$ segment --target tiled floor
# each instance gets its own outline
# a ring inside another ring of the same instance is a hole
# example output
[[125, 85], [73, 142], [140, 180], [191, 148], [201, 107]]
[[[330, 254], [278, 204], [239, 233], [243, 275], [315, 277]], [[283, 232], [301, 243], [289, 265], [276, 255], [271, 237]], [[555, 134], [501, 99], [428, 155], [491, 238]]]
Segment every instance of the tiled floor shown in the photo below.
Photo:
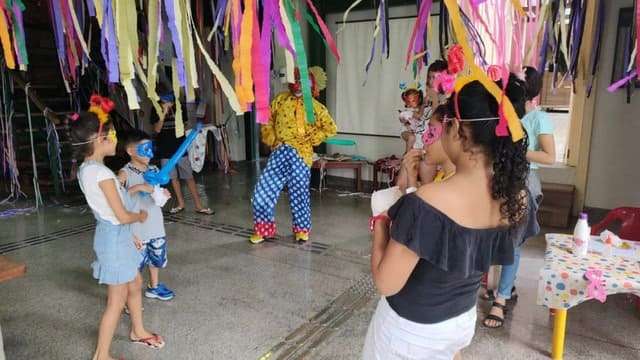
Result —
[[[161, 274], [164, 281], [177, 292], [176, 299], [167, 303], [145, 300], [145, 322], [149, 328], [165, 336], [168, 344], [163, 350], [154, 351], [130, 345], [127, 341], [128, 318], [123, 316], [113, 347], [113, 354], [131, 359], [257, 359], [270, 353], [269, 359], [358, 359], [369, 320], [376, 302], [368, 274], [368, 199], [340, 196], [331, 191], [313, 195], [314, 244], [299, 247], [288, 237], [252, 247], [246, 240], [247, 229], [251, 227], [250, 192], [255, 176], [246, 168], [240, 175], [228, 178], [219, 173], [208, 173], [198, 179], [207, 202], [218, 212], [212, 217], [203, 217], [187, 211], [179, 216], [166, 217], [169, 243], [169, 268]], [[59, 207], [47, 208], [36, 214], [1, 220], [0, 253], [29, 264], [26, 277], [0, 285], [0, 316], [7, 359], [89, 359], [95, 343], [98, 320], [105, 304], [105, 289], [92, 280], [89, 265], [93, 258], [91, 225], [92, 219], [84, 207]], [[528, 242], [523, 254], [518, 285], [520, 299], [503, 329], [491, 330], [478, 327], [473, 343], [463, 354], [465, 359], [547, 359], [550, 345], [551, 323], [547, 310], [534, 304], [538, 272], [544, 250], [542, 237]], [[625, 296], [611, 296], [606, 304], [588, 302], [569, 311], [565, 359], [640, 359], [640, 318]], [[290, 217], [287, 203], [283, 197], [278, 206], [278, 222], [281, 234], [288, 235]], [[481, 320], [488, 304], [480, 303], [478, 309]]]

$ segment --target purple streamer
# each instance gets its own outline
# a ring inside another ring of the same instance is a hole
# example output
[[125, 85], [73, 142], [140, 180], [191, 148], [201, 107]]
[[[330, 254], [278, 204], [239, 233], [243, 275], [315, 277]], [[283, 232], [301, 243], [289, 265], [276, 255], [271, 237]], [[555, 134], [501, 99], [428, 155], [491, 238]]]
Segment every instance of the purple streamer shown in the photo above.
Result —
[[220, 0], [217, 2], [217, 6], [215, 11], [212, 3], [212, 11], [214, 11], [214, 15], [215, 23], [213, 27], [214, 32], [221, 24], [222, 24], [226, 10], [227, 4], [227, 0]]
[[95, 7], [94, 0], [86, 0], [86, 4], [88, 11], [90, 17], [95, 17], [96, 15], [96, 11]]
[[174, 11], [174, 0], [165, 0], [164, 5], [168, 20], [168, 25], [172, 36], [172, 40], [177, 59], [177, 70], [179, 82], [182, 87], [186, 86], [185, 66], [184, 61], [182, 45], [180, 42], [179, 34], [179, 30], [176, 24], [176, 19]]
[[637, 73], [635, 69], [629, 73], [629, 75], [617, 81], [610, 85], [607, 89], [608, 92], [614, 92], [620, 88], [620, 87], [624, 86], [635, 78], [637, 77]]
[[545, 24], [545, 26], [542, 43], [539, 52], [539, 61], [537, 65], [537, 71], [543, 72], [546, 67], [547, 59], [547, 55], [550, 37], [549, 34], [549, 23], [548, 20]]
[[112, 0], [104, 0], [103, 4], [105, 13], [103, 20], [103, 26], [102, 30], [103, 34], [103, 41], [107, 43], [102, 45], [106, 47], [106, 59], [108, 74], [108, 79], [110, 83], [115, 83], [119, 82], [119, 71], [117, 42], [115, 32], [115, 26], [113, 8]]
[[61, 10], [59, 1], [52, 0], [50, 4], [51, 4], [51, 11], [52, 19], [54, 23], [54, 32], [55, 36], [56, 46], [61, 67], [65, 68], [66, 60], [65, 53], [66, 49], [65, 48], [64, 33], [63, 26], [61, 20]]
[[[273, 23], [273, 26], [275, 30], [276, 38], [280, 46], [288, 50], [291, 55], [295, 57], [296, 53], [291, 43], [290, 42], [286, 32], [281, 14], [279, 10], [274, 10], [272, 19]], [[266, 0], [270, 7], [274, 9], [279, 9], [279, 0]]]

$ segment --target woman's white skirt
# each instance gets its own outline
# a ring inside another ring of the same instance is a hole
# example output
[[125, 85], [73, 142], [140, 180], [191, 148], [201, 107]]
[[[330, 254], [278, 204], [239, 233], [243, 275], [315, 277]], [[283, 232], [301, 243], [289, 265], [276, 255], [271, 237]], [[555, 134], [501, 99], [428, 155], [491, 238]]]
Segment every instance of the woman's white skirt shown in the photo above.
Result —
[[379, 302], [370, 324], [365, 341], [362, 360], [390, 360], [403, 359], [420, 360], [424, 359], [435, 360], [451, 360], [457, 352], [470, 344], [474, 334], [477, 315], [475, 306], [468, 311], [460, 315], [442, 322], [433, 324], [422, 324], [413, 322], [400, 317], [390, 306], [383, 296]]

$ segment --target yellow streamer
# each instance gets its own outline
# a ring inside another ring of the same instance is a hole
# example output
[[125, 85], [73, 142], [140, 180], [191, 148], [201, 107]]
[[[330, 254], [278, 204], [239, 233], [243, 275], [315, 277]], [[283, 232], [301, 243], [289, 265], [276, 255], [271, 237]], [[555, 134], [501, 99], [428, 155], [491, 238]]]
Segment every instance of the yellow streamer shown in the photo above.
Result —
[[96, 15], [97, 20], [100, 27], [101, 29], [103, 22], [103, 13], [104, 11], [103, 0], [94, 0], [94, 4]]
[[191, 103], [195, 102], [195, 93], [194, 89], [198, 88], [197, 79], [197, 72], [196, 68], [193, 43], [191, 29], [190, 29], [186, 15], [186, 9], [185, 2], [181, 1], [177, 1], [174, 3], [179, 5], [180, 14], [176, 13], [176, 21], [179, 21], [183, 55], [185, 66], [186, 83], [185, 94], [187, 103]]
[[456, 94], [467, 84], [477, 79], [492, 95], [498, 103], [502, 102], [505, 117], [506, 117], [513, 142], [518, 141], [523, 138], [524, 134], [520, 121], [514, 109], [512, 104], [506, 96], [502, 97], [502, 91], [485, 73], [482, 69], [475, 64], [473, 51], [469, 46], [464, 26], [462, 22], [458, 6], [456, 0], [444, 0], [446, 6], [449, 12], [451, 21], [458, 43], [462, 46], [466, 61], [472, 74], [457, 79], [455, 85]]
[[182, 115], [182, 106], [180, 100], [180, 84], [179, 79], [177, 73], [177, 58], [173, 58], [171, 63], [172, 71], [172, 85], [174, 94], [176, 99], [175, 102], [175, 112], [174, 116], [175, 126], [175, 134], [177, 138], [184, 136], [185, 131], [184, 127], [184, 123]]
[[521, 4], [520, 0], [511, 0], [512, 3], [515, 9], [521, 17], [526, 17], [526, 14]]
[[240, 85], [238, 95], [240, 103], [246, 106], [251, 103], [254, 102], [255, 98], [253, 91], [252, 60], [252, 47], [254, 19], [255, 5], [254, 0], [244, 0], [244, 12], [241, 25], [239, 62], [240, 78]]
[[9, 69], [15, 69], [15, 61], [13, 55], [10, 35], [9, 34], [8, 23], [4, 12], [0, 10], [0, 39], [4, 51], [4, 55], [6, 64]]
[[161, 116], [162, 110], [158, 102], [159, 101], [159, 97], [156, 91], [157, 75], [157, 68], [159, 52], [158, 49], [158, 14], [159, 0], [149, 0], [148, 5], [148, 27], [149, 31], [148, 38], [148, 55], [147, 78], [148, 81], [147, 86], [147, 94], [157, 114]]
[[137, 31], [137, 19], [135, 3], [128, 0], [114, 0], [115, 14], [116, 32], [118, 43], [118, 47], [120, 71], [120, 81], [124, 88], [127, 95], [127, 102], [130, 110], [136, 110], [140, 108], [138, 103], [137, 94], [132, 82], [135, 76], [135, 71], [133, 63], [135, 59], [133, 54], [137, 54], [137, 46], [138, 42]]

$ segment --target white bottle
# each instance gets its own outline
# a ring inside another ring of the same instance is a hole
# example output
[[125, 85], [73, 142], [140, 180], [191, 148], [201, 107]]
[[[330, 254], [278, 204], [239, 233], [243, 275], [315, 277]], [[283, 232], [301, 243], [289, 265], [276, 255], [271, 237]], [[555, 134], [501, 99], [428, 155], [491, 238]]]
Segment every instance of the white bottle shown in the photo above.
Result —
[[590, 228], [588, 224], [588, 218], [586, 213], [581, 213], [574, 229], [573, 238], [573, 247], [574, 255], [579, 256], [586, 256], [588, 251], [588, 246], [590, 238]]

